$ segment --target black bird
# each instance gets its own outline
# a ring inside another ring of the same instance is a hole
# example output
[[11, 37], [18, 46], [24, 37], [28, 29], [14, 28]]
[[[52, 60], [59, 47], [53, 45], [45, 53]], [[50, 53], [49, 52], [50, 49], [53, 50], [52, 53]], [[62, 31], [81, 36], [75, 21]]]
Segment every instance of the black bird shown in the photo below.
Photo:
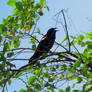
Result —
[[50, 29], [49, 29], [46, 35], [44, 35], [42, 39], [39, 43], [34, 54], [33, 55], [29, 60], [30, 65], [31, 64], [35, 64], [37, 58], [38, 58], [44, 53], [49, 52], [53, 45], [55, 41], [56, 36], [54, 35], [56, 35], [56, 31], [59, 31], [55, 29], [57, 28], [52, 28]]

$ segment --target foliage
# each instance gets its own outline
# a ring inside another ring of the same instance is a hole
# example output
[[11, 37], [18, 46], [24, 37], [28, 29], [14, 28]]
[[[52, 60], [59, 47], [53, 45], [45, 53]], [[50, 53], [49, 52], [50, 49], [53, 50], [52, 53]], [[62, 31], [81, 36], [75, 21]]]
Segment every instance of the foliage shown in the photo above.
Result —
[[[47, 5], [45, 0], [39, 0], [41, 1], [37, 2], [34, 0], [18, 0], [20, 1], [13, 0], [9, 0], [7, 4], [13, 7], [14, 7], [13, 16], [8, 16], [5, 20], [4, 18], [1, 25], [0, 23], [0, 87], [2, 88], [2, 92], [5, 92], [5, 88], [8, 84], [10, 87], [12, 84], [12, 77], [14, 81], [15, 80], [20, 80], [24, 83], [26, 88], [25, 89], [23, 88], [18, 91], [21, 92], [46, 92], [55, 92], [55, 90], [58, 90], [58, 92], [71, 92], [72, 89], [72, 92], [88, 92], [92, 91], [92, 54], [92, 32], [85, 33], [87, 34], [85, 35], [81, 34], [75, 37], [74, 36], [70, 36], [67, 34], [63, 41], [63, 42], [68, 41], [68, 45], [66, 47], [62, 46], [62, 44], [57, 43], [58, 47], [60, 47], [64, 49], [64, 51], [60, 52], [52, 52], [47, 55], [43, 56], [37, 60], [37, 62], [34, 66], [29, 64], [23, 65], [19, 67], [18, 69], [16, 64], [11, 62], [18, 60], [26, 60], [24, 59], [17, 59], [16, 57], [25, 52], [22, 51], [27, 50], [33, 50], [33, 52], [36, 48], [36, 42], [39, 42], [37, 38], [37, 35], [41, 35], [40, 29], [35, 27], [37, 24], [40, 18], [40, 17], [44, 15], [44, 8], [48, 10], [49, 12], [49, 9]], [[27, 43], [31, 43], [31, 48], [22, 48], [22, 41], [27, 37], [31, 40]], [[72, 85], [67, 85], [69, 86], [62, 88], [62, 82], [66, 81], [71, 82], [73, 81]], [[76, 89], [76, 84], [82, 85], [82, 88], [78, 89]], [[66, 23], [65, 22], [66, 31], [68, 32]], [[46, 57], [50, 57], [51, 55], [51, 58], [46, 59]], [[78, 47], [80, 47], [81, 51], [79, 51]], [[76, 50], [74, 50], [70, 48], [74, 48]], [[25, 76], [22, 79], [21, 76]], [[44, 60], [45, 62], [42, 61]], [[25, 80], [26, 77], [26, 82]]]

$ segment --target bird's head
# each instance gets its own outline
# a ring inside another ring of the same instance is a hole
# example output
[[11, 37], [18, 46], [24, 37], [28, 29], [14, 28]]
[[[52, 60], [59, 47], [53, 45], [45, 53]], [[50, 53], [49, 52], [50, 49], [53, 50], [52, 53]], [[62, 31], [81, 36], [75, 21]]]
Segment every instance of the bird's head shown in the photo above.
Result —
[[47, 33], [48, 36], [56, 35], [54, 34], [58, 31], [57, 28], [50, 28]]

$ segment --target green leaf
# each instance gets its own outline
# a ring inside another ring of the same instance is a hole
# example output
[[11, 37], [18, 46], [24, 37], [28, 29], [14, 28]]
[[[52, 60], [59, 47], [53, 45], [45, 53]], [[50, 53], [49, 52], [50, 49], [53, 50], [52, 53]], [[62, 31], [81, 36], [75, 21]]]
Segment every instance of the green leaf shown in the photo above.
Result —
[[32, 45], [32, 50], [36, 50], [36, 45], [34, 45], [36, 44]]
[[32, 37], [29, 42], [30, 43], [35, 43], [36, 41], [36, 36], [34, 35], [32, 35]]
[[19, 92], [28, 92], [26, 90], [22, 89], [20, 89]]
[[6, 37], [11, 40], [13, 39], [13, 37], [9, 35], [6, 36]]
[[80, 42], [81, 41], [84, 39], [84, 36], [80, 34], [80, 35], [77, 36], [77, 38]]
[[37, 89], [37, 91], [34, 92], [38, 92], [38, 90], [42, 90], [41, 89], [41, 85], [38, 83], [34, 83], [35, 89]]
[[18, 10], [17, 8], [14, 8], [13, 13], [15, 15], [17, 15], [19, 11]]
[[9, 62], [7, 62], [5, 63], [11, 67], [15, 67], [15, 68], [17, 67], [13, 64]]
[[39, 68], [39, 70], [35, 70], [34, 74], [35, 73], [38, 77], [39, 76], [43, 73], [42, 72]]
[[50, 10], [48, 6], [46, 4], [46, 9], [49, 11]]
[[2, 40], [2, 36], [0, 36], [0, 43], [1, 43], [3, 39]]
[[50, 74], [47, 72], [45, 72], [44, 75], [44, 77], [49, 78], [50, 78]]
[[72, 41], [71, 41], [70, 45], [71, 43], [71, 46], [75, 44], [75, 43], [78, 41], [74, 40]]
[[50, 68], [52, 72], [56, 71], [56, 68], [52, 66]]
[[72, 88], [75, 88], [75, 84], [74, 85], [73, 83]]
[[71, 67], [69, 67], [68, 70], [70, 73], [75, 73], [75, 69]]
[[40, 29], [38, 28], [37, 27], [37, 32], [40, 33]]
[[92, 32], [88, 32], [85, 37], [85, 39], [92, 39]]
[[24, 72], [20, 72], [15, 76], [15, 80], [17, 80], [23, 73]]
[[[1, 57], [0, 55], [0, 61], [2, 61], [6, 62], [6, 59], [3, 54]], [[0, 67], [1, 69], [3, 66]]]
[[12, 50], [13, 48], [13, 42], [14, 41], [10, 42], [9, 46], [9, 50]]
[[58, 92], [63, 92], [63, 90], [61, 89], [59, 89]]
[[74, 63], [73, 67], [75, 68], [80, 66], [81, 62], [82, 61], [78, 60]]
[[20, 44], [19, 36], [16, 36], [14, 39], [14, 47], [17, 48], [21, 45]]
[[92, 78], [92, 72], [89, 72], [87, 76], [88, 78]]
[[74, 92], [82, 92], [84, 91], [76, 90], [71, 91]]
[[67, 65], [65, 64], [64, 63], [61, 67], [61, 70], [66, 70], [67, 69]]
[[5, 25], [1, 24], [0, 25], [0, 34], [6, 35], [7, 33], [7, 27]]
[[10, 6], [15, 6], [16, 2], [16, 0], [10, 0], [6, 3]]
[[81, 72], [83, 76], [87, 76], [87, 72], [88, 68], [87, 67], [83, 67], [81, 70]]
[[21, 2], [16, 2], [16, 7], [19, 11], [23, 10], [23, 6]]
[[65, 92], [71, 92], [69, 85], [68, 87], [67, 87]]
[[28, 80], [28, 85], [33, 84], [35, 82], [36, 78], [35, 76], [30, 76]]
[[8, 80], [8, 84], [11, 85], [11, 80]]
[[45, 0], [40, 0], [40, 3], [39, 3], [42, 7], [45, 3]]
[[53, 82], [54, 80], [54, 78], [49, 78], [48, 80], [49, 82]]
[[63, 42], [67, 40], [69, 38], [67, 37], [68, 36], [64, 37]]
[[76, 79], [78, 77], [75, 75], [73, 75], [69, 78], [72, 80]]
[[73, 39], [75, 39], [77, 38], [71, 35], [70, 37]]
[[80, 77], [77, 77], [78, 84], [79, 83], [80, 83], [84, 80]]
[[[92, 84], [92, 80], [88, 81], [83, 85], [83, 90], [89, 86], [89, 88]], [[89, 92], [88, 90], [87, 92]]]
[[70, 74], [66, 74], [66, 79], [69, 80], [70, 76]]
[[11, 52], [7, 54], [8, 59], [9, 58], [13, 56], [14, 54], [14, 52]]
[[63, 73], [61, 76], [60, 74], [60, 79], [63, 79], [64, 77]]

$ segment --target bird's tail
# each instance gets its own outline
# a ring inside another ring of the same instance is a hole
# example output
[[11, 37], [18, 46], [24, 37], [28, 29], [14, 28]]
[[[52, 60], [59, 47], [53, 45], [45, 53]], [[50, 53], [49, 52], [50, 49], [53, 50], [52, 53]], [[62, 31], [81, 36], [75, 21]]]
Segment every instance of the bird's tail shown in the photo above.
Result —
[[42, 53], [38, 52], [34, 53], [34, 55], [29, 59], [29, 63], [33, 65], [34, 64], [36, 63], [37, 58], [39, 58]]
[[35, 64], [36, 60], [35, 62], [36, 57], [34, 55], [29, 59], [29, 63], [33, 64], [31, 65]]

